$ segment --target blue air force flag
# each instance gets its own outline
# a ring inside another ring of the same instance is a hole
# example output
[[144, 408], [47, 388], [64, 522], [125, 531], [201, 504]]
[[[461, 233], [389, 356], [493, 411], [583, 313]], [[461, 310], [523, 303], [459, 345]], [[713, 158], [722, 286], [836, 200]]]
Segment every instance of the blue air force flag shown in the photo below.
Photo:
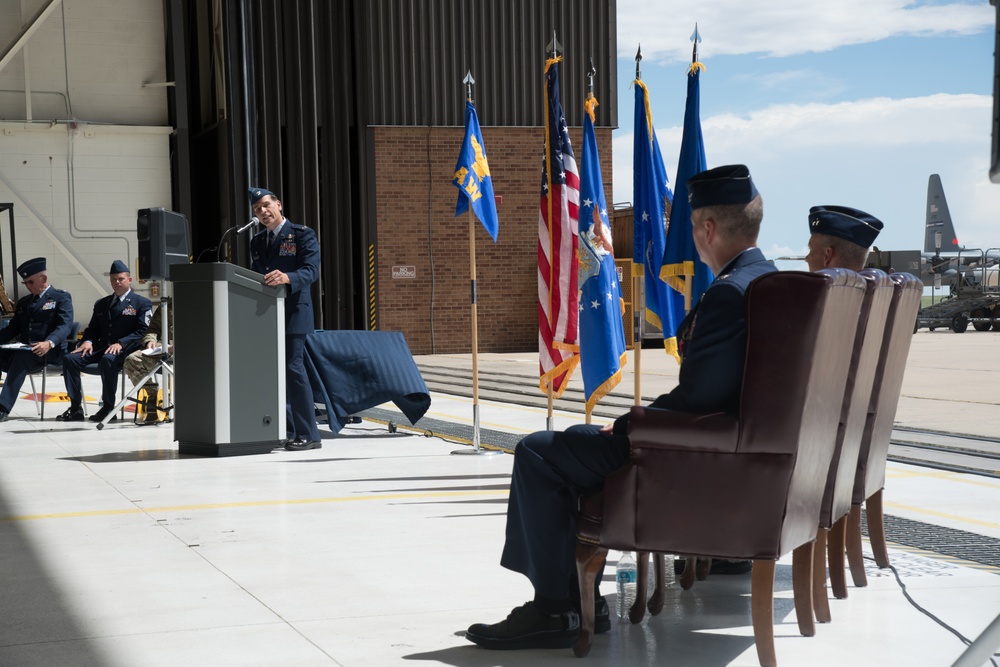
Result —
[[458, 158], [452, 182], [459, 190], [459, 194], [456, 209], [456, 217], [466, 212], [471, 204], [473, 212], [482, 223], [495, 243], [498, 232], [498, 220], [491, 177], [485, 149], [475, 107], [471, 101], [467, 101], [465, 135]]
[[580, 287], [579, 313], [580, 363], [582, 369], [587, 411], [592, 410], [595, 404], [620, 382], [622, 369], [626, 360], [626, 346], [622, 317], [623, 313], [621, 292], [614, 259], [611, 229], [609, 222], [593, 120], [597, 100], [591, 96], [585, 104], [586, 113], [584, 118], [579, 217], [578, 279]]
[[633, 168], [634, 234], [633, 263], [642, 267], [645, 292], [645, 320], [663, 330], [675, 330], [680, 321], [672, 323], [667, 319], [673, 315], [667, 305], [669, 297], [669, 287], [660, 277], [666, 242], [665, 226], [672, 198], [662, 157], [653, 127], [647, 89], [641, 80], [635, 79], [634, 141]]
[[663, 332], [667, 352], [677, 356], [676, 330], [685, 315], [685, 290], [690, 289], [690, 309], [696, 305], [714, 277], [710, 269], [700, 258], [694, 245], [691, 218], [691, 208], [688, 198], [686, 180], [705, 170], [707, 165], [699, 112], [700, 94], [700, 71], [704, 66], [696, 62], [691, 67], [688, 74], [687, 93], [683, 130], [676, 180], [676, 189], [671, 212], [662, 267], [661, 276], [671, 288], [667, 306], [672, 315], [664, 318]]

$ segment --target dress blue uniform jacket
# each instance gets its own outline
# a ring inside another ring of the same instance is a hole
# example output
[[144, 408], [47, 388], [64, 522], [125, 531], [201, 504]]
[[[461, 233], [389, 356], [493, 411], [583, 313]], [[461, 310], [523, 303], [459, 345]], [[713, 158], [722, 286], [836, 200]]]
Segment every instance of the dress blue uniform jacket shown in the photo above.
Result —
[[742, 381], [746, 343], [746, 323], [744, 297], [746, 289], [755, 278], [777, 270], [758, 248], [749, 248], [729, 262], [703, 294], [699, 302], [688, 314], [679, 327], [679, 346], [683, 361], [680, 367], [678, 386], [652, 403], [650, 407], [697, 413], [704, 413], [720, 411], [735, 413], [738, 407], [739, 392]]
[[10, 343], [17, 336], [22, 343], [29, 344], [49, 339], [55, 347], [45, 356], [45, 363], [60, 363], [64, 350], [63, 343], [71, 333], [74, 313], [71, 295], [67, 292], [50, 286], [41, 296], [39, 300], [33, 303], [33, 294], [19, 299], [13, 317], [5, 328], [0, 329], [0, 344]]
[[320, 259], [319, 248], [315, 232], [306, 226], [294, 224], [287, 217], [278, 231], [279, 235], [269, 248], [266, 229], [255, 235], [251, 241], [251, 269], [263, 275], [275, 269], [288, 274], [290, 282], [285, 302], [286, 334], [308, 334], [314, 332], [315, 324], [310, 286], [319, 278]]
[[[744, 298], [746, 288], [757, 277], [777, 270], [757, 247], [744, 250], [727, 264], [678, 327], [678, 340], [682, 361], [679, 372], [678, 384], [672, 391], [657, 398], [649, 407], [694, 413], [737, 412], [745, 359], [746, 329]], [[615, 421], [615, 433], [627, 434], [627, 413]]]
[[112, 308], [111, 304], [115, 296], [113, 293], [98, 300], [94, 306], [92, 318], [82, 336], [82, 341], [91, 341], [94, 354], [102, 353], [110, 346], [117, 343], [122, 346], [124, 355], [138, 348], [140, 342], [146, 331], [150, 321], [152, 308], [151, 301], [132, 290], [124, 297], [116, 307]]

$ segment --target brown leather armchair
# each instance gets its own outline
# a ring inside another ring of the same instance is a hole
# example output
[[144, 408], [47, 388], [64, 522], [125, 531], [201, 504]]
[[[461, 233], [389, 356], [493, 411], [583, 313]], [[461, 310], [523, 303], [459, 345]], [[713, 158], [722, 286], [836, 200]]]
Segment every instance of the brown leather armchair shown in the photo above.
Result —
[[829, 548], [831, 587], [835, 596], [839, 598], [847, 597], [844, 564], [846, 518], [850, 512], [857, 463], [888, 311], [894, 294], [894, 284], [887, 273], [877, 269], [866, 269], [859, 274], [866, 280], [866, 292], [859, 316], [833, 456], [825, 487], [820, 513], [819, 529], [814, 549], [813, 578], [813, 601], [817, 622], [829, 622], [831, 618], [826, 588], [827, 544]]
[[[752, 617], [760, 664], [775, 665], [773, 634], [773, 589], [775, 560], [795, 549], [793, 571], [797, 616], [802, 634], [814, 634], [811, 592], [812, 543], [816, 536], [822, 493], [831, 461], [857, 322], [865, 288], [864, 278], [849, 270], [829, 270], [818, 273], [780, 272], [759, 277], [747, 290], [747, 356], [738, 415], [720, 413], [701, 415], [633, 407], [630, 425], [631, 462], [607, 479], [602, 492], [582, 496], [577, 517], [577, 567], [581, 590], [581, 635], [573, 650], [579, 657], [588, 654], [593, 635], [593, 581], [608, 548], [752, 560]], [[639, 599], [631, 617], [635, 623], [642, 615]], [[646, 591], [641, 581], [637, 591], [642, 598]], [[640, 561], [639, 576], [644, 581], [645, 569]]]
[[[856, 586], [862, 587], [867, 585], [862, 554], [861, 529], [861, 504], [865, 503], [870, 542], [877, 565], [881, 568], [889, 566], [884, 529], [882, 499], [889, 442], [900, 395], [905, 366], [923, 291], [923, 284], [918, 278], [906, 273], [897, 273], [890, 276], [894, 286], [893, 299], [889, 309], [867, 415], [862, 436], [853, 490], [852, 505], [848, 519], [846, 533], [846, 550], [853, 581]], [[831, 576], [834, 565], [831, 561]]]

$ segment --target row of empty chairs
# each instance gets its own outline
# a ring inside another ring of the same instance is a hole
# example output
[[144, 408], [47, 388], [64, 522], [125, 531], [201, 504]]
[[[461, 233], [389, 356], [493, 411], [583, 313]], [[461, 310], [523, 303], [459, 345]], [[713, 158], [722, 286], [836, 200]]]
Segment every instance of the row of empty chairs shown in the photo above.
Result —
[[593, 637], [593, 582], [609, 548], [638, 552], [637, 599], [629, 618], [636, 623], [644, 616], [648, 553], [657, 555], [657, 588], [648, 608], [657, 614], [663, 606], [662, 553], [753, 561], [751, 589], [752, 624], [760, 664], [776, 665], [773, 631], [773, 590], [775, 561], [791, 551], [794, 601], [800, 633], [815, 634], [814, 618], [829, 621], [823, 547], [828, 528], [832, 588], [838, 597], [845, 596], [843, 549], [864, 574], [860, 556], [860, 504], [867, 499], [870, 537], [873, 549], [888, 565], [881, 523], [881, 497], [888, 443], [922, 287], [914, 276], [869, 270], [860, 273], [835, 268], [817, 273], [781, 272], [762, 276], [747, 289], [747, 354], [739, 413], [698, 415], [633, 407], [630, 424], [631, 462], [606, 480], [603, 490], [582, 496], [577, 517], [577, 564], [582, 605], [580, 637], [573, 651], [581, 657], [588, 653]]

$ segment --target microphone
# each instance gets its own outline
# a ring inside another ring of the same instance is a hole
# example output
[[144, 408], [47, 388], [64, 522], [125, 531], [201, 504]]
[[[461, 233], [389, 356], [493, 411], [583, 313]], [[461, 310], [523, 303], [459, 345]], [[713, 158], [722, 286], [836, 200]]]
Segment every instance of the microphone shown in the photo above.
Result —
[[245, 225], [237, 229], [236, 230], [236, 235], [243, 232], [252, 226], [261, 223], [257, 217], [252, 217], [250, 221]]

